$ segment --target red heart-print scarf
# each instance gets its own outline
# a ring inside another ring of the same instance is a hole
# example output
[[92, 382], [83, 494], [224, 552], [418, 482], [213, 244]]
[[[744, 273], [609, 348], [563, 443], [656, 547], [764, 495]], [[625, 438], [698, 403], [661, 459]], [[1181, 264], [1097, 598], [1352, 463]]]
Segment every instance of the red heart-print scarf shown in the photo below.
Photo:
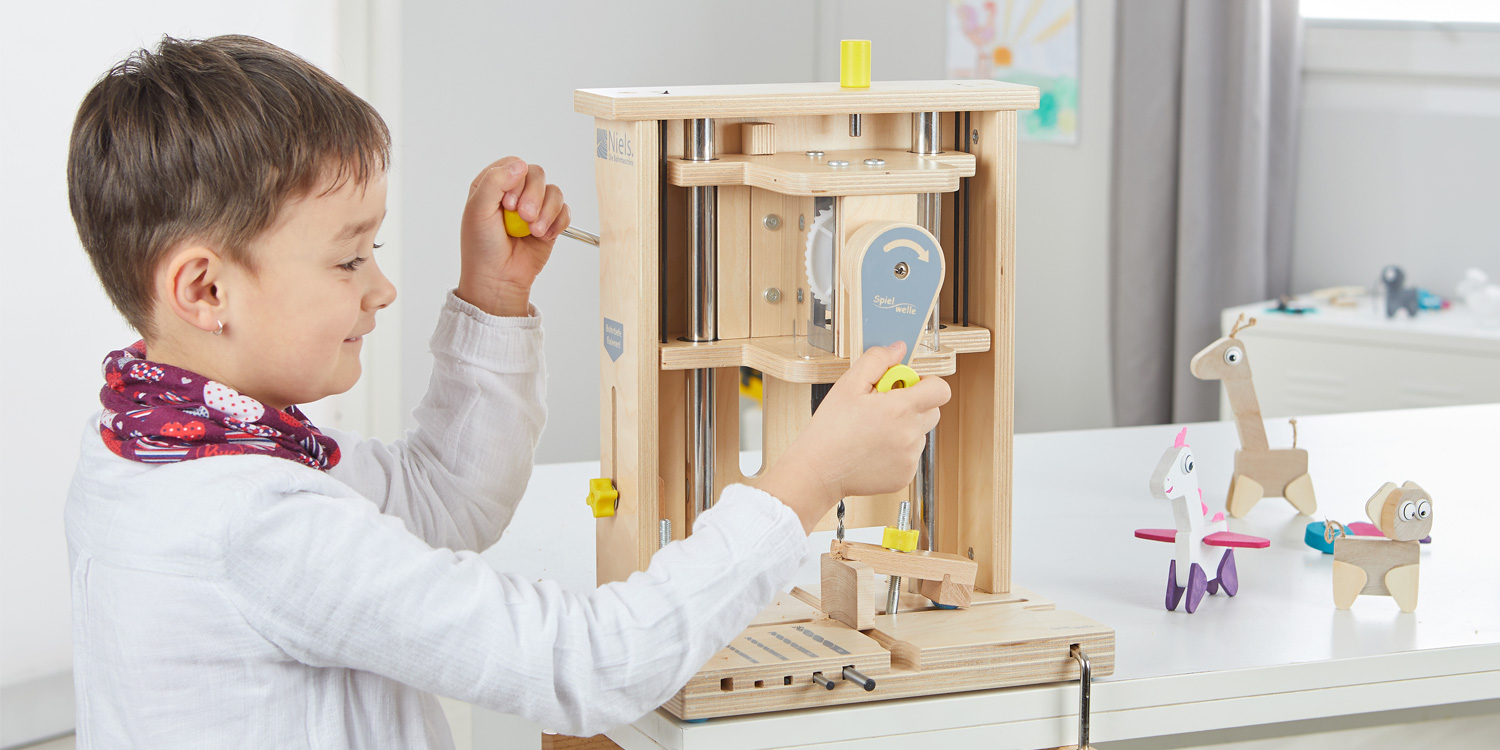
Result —
[[110, 353], [102, 363], [106, 383], [99, 396], [104, 409], [100, 419], [100, 433], [109, 450], [122, 457], [146, 463], [169, 463], [222, 455], [267, 455], [290, 459], [324, 472], [338, 463], [341, 454], [335, 439], [322, 434], [294, 405], [286, 410], [268, 409], [258, 400], [242, 395], [232, 388], [183, 369], [146, 360], [144, 341]]

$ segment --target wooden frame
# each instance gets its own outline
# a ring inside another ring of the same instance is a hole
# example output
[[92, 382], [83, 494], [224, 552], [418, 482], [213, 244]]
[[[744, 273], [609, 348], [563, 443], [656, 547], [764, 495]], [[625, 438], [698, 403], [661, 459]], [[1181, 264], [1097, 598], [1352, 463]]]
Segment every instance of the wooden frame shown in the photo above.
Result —
[[[715, 490], [747, 479], [738, 468], [738, 367], [752, 366], [764, 373], [764, 462], [775, 462], [811, 418], [813, 384], [830, 383], [847, 369], [851, 353], [844, 299], [835, 299], [834, 351], [804, 359], [792, 335], [805, 310], [793, 301], [807, 295], [802, 259], [817, 197], [831, 197], [838, 212], [837, 242], [844, 243], [869, 222], [917, 222], [918, 193], [967, 192], [969, 254], [957, 253], [956, 199], [947, 199], [940, 233], [948, 265], [938, 303], [944, 325], [938, 352], [913, 358], [918, 373], [946, 377], [954, 394], [938, 427], [936, 553], [900, 561], [942, 560], [946, 568], [914, 579], [902, 598], [901, 631], [872, 595], [885, 585], [876, 562], [824, 559], [830, 606], [793, 627], [783, 618], [745, 632], [793, 639], [818, 659], [796, 663], [796, 684], [772, 684], [792, 662], [769, 668], [729, 648], [714, 657], [665, 708], [681, 717], [694, 718], [1077, 678], [1067, 647], [1085, 642], [1099, 677], [1112, 669], [1113, 631], [1097, 622], [1011, 595], [1011, 470], [1014, 388], [1016, 109], [1036, 107], [1036, 89], [989, 81], [880, 83], [855, 93], [827, 84], [578, 91], [575, 109], [596, 116], [596, 157], [601, 224], [601, 312], [607, 332], [601, 359], [601, 459], [621, 496], [615, 516], [597, 520], [598, 582], [620, 580], [647, 566], [658, 545], [658, 521], [668, 518], [679, 540], [692, 527], [688, 369], [713, 369], [717, 386], [717, 435], [713, 445]], [[687, 190], [712, 185], [718, 192], [718, 341], [686, 343]], [[803, 671], [831, 669], [809, 632], [862, 656], [851, 663], [883, 685], [889, 672], [894, 688], [823, 690]], [[850, 498], [848, 527], [888, 526], [908, 490], [873, 498]], [[713, 118], [718, 160], [682, 161], [684, 120]], [[910, 154], [913, 112], [941, 113], [941, 155]], [[850, 136], [848, 114], [863, 112], [863, 135]], [[954, 298], [965, 293], [963, 322], [948, 314]], [[920, 623], [921, 639], [907, 640], [906, 621]], [[962, 607], [963, 614], [933, 608], [933, 603]], [[836, 157], [853, 169], [825, 163]], [[832, 512], [819, 528], [833, 528]]]

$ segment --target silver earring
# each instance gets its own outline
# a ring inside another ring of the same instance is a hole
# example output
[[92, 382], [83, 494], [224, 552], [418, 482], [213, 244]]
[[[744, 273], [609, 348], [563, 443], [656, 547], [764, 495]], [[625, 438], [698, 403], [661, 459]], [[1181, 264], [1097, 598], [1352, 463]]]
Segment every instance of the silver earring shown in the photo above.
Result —
[[223, 334], [224, 329], [224, 325], [221, 321], [215, 320], [218, 325], [217, 330], [213, 331], [213, 335], [219, 336]]

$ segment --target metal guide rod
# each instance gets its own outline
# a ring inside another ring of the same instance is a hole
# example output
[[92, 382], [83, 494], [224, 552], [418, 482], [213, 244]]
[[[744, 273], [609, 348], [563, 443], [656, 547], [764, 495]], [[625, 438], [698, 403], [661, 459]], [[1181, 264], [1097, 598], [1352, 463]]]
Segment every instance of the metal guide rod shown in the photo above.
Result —
[[664, 518], [659, 521], [659, 548], [664, 547], [671, 543], [672, 539], [671, 520]]
[[[937, 430], [928, 432], [913, 484], [918, 498], [922, 544], [927, 551], [936, 551], [936, 522], [937, 510], [935, 500]], [[941, 115], [937, 112], [912, 112], [911, 151], [918, 154], [932, 154], [941, 153], [939, 124]], [[918, 222], [935, 237], [941, 237], [941, 195], [936, 192], [918, 195]], [[937, 319], [938, 311], [935, 305], [928, 320], [934, 348], [937, 349], [940, 326]]]
[[[716, 267], [717, 263], [717, 187], [690, 187], [688, 199], [688, 287], [689, 341], [708, 342], [717, 339]], [[714, 482], [713, 459], [715, 440], [715, 403], [714, 372], [710, 367], [693, 370], [690, 378], [689, 407], [694, 428], [692, 446], [693, 470], [691, 500], [697, 512], [703, 512], [712, 507]], [[692, 161], [710, 161], [716, 158], [713, 119], [701, 118], [684, 122], [684, 159]]]

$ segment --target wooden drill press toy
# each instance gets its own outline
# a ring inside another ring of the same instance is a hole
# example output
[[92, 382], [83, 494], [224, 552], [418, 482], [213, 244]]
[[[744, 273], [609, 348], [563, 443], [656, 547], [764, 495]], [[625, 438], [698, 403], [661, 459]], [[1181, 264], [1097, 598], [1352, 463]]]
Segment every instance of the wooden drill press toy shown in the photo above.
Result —
[[[783, 597], [663, 706], [681, 719], [693, 719], [1078, 679], [1083, 651], [1100, 677], [1113, 672], [1113, 629], [1025, 592], [1011, 581], [1011, 530], [1016, 110], [1038, 106], [1034, 87], [984, 80], [869, 83], [867, 45], [863, 67], [846, 64], [841, 83], [576, 90], [575, 111], [596, 117], [596, 171], [601, 227], [601, 467], [609, 475], [590, 484], [596, 518], [598, 583], [620, 580], [648, 565], [657, 548], [684, 534], [727, 484], [755, 479], [741, 474], [738, 401], [739, 367], [759, 369], [764, 379], [764, 446], [764, 466], [774, 463], [809, 420], [823, 394], [865, 347], [903, 338], [914, 373], [946, 377], [954, 395], [928, 442], [912, 487], [886, 496], [849, 498], [819, 526], [840, 533], [822, 562], [823, 582]], [[892, 526], [881, 545], [845, 542], [842, 529]]]

